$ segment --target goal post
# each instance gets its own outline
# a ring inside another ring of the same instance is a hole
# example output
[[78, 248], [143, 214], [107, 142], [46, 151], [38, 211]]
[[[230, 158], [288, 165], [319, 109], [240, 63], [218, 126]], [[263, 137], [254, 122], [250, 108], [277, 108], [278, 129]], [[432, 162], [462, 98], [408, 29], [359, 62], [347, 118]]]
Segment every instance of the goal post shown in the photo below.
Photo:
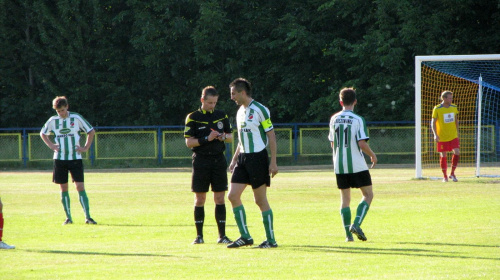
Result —
[[456, 55], [434, 56], [415, 56], [415, 152], [416, 178], [431, 177], [443, 177], [439, 165], [439, 158], [430, 125], [433, 107], [441, 102], [440, 95], [445, 89], [454, 92], [454, 104], [458, 105], [459, 115], [460, 160], [459, 167], [472, 167], [475, 171], [465, 176], [494, 176], [499, 174], [488, 174], [481, 171], [481, 165], [492, 166], [500, 166], [500, 71], [500, 54], [491, 54], [487, 55]]

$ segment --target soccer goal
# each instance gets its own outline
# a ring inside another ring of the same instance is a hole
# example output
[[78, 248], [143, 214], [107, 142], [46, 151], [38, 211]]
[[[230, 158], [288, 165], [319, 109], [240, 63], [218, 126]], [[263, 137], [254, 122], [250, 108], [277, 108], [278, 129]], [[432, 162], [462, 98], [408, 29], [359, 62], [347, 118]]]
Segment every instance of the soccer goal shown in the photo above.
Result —
[[441, 178], [442, 174], [439, 165], [439, 158], [430, 125], [433, 107], [441, 102], [440, 95], [445, 89], [453, 92], [453, 103], [458, 106], [459, 135], [460, 143], [460, 160], [457, 172], [463, 167], [469, 167], [469, 176], [500, 176], [495, 168], [500, 166], [500, 54], [493, 54], [489, 55], [457, 55], [435, 56], [415, 56], [415, 125], [416, 178]]

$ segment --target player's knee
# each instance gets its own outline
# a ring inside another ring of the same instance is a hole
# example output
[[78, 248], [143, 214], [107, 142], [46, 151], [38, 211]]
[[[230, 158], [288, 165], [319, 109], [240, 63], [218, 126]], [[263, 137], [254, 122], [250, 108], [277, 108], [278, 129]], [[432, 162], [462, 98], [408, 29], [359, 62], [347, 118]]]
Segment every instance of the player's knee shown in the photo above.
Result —
[[240, 198], [239, 198], [238, 194], [230, 192], [229, 191], [227, 198], [228, 196], [228, 200], [233, 204], [239, 201]]
[[255, 202], [260, 209], [262, 211], [266, 211], [270, 209], [270, 207], [267, 198], [255, 198]]
[[371, 203], [373, 200], [374, 196], [373, 192], [369, 193], [368, 193], [364, 195], [364, 199], [368, 204], [372, 204]]

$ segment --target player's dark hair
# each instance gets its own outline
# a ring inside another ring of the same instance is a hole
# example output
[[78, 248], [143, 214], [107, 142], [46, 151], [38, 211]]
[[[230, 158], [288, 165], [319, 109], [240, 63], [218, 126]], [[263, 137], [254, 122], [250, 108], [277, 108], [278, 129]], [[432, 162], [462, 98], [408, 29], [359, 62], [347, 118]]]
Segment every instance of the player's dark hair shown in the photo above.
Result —
[[343, 102], [344, 106], [349, 106], [353, 104], [356, 99], [356, 92], [354, 88], [343, 88], [340, 92], [339, 97], [342, 102]]
[[245, 91], [247, 96], [251, 97], [252, 95], [252, 87], [251, 83], [247, 80], [243, 78], [238, 78], [236, 79], [230, 83], [229, 87], [232, 88], [233, 88], [238, 92]]
[[205, 100], [206, 100], [208, 96], [220, 96], [215, 88], [216, 87], [211, 86], [207, 86], [202, 90], [202, 94], [201, 97]]
[[68, 106], [68, 102], [66, 97], [64, 96], [58, 96], [53, 100], [52, 104], [54, 109], [59, 109], [63, 107], [67, 107]]

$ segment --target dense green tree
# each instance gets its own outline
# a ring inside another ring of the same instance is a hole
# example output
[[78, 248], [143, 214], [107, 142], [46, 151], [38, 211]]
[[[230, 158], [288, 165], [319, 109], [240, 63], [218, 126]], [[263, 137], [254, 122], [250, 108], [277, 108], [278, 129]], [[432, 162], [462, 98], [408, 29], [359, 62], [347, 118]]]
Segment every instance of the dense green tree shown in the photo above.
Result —
[[358, 88], [360, 109], [369, 121], [413, 120], [414, 114], [414, 55], [473, 54], [498, 52], [500, 40], [500, 6], [497, 0], [476, 1], [368, 0], [355, 1], [341, 0], [276, 1], [200, 0], [155, 0], [151, 1], [85, 0], [46, 1], [38, 0], [0, 0], [0, 127], [40, 127], [51, 113], [50, 102], [57, 95], [69, 96], [71, 109], [80, 112], [95, 125], [182, 125], [186, 114], [198, 107], [201, 89], [208, 85], [216, 85], [221, 95], [218, 106], [233, 116], [237, 108], [229, 98], [228, 84], [236, 77], [246, 77], [254, 83], [255, 98], [270, 107], [274, 122], [327, 122], [330, 115], [340, 109], [337, 93], [341, 87], [350, 86]]

